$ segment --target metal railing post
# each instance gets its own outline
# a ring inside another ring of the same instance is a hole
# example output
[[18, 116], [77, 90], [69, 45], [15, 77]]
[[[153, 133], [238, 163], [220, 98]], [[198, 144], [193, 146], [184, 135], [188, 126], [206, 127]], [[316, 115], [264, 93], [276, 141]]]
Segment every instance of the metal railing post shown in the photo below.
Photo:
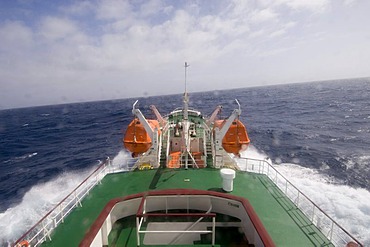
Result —
[[315, 221], [314, 220], [315, 210], [315, 205], [313, 205], [312, 214], [311, 222]]
[[298, 190], [298, 194], [296, 200], [296, 206], [299, 207], [299, 197], [300, 193]]
[[278, 174], [275, 170], [275, 183], [277, 186], [277, 178]]
[[140, 228], [140, 226], [139, 217], [136, 217], [136, 224], [137, 228], [136, 226], [137, 238], [137, 246], [140, 246], [140, 234], [139, 236], [140, 232], [139, 234]]
[[189, 213], [189, 197], [187, 197], [187, 213]]
[[259, 161], [258, 170], [259, 175], [261, 172], [260, 173], [261, 169], [261, 163]]
[[165, 207], [166, 205], [165, 211], [167, 215], [168, 212], [168, 197], [166, 197], [165, 202]]
[[329, 240], [331, 241], [332, 239], [334, 225], [334, 221], [331, 222], [331, 227]]
[[212, 246], [216, 245], [215, 244], [215, 219], [217, 218], [213, 217], [212, 218]]
[[76, 206], [77, 204], [76, 205], [77, 202], [81, 208], [82, 206], [82, 204], [78, 196], [77, 195], [77, 191], [74, 192], [75, 198], [76, 203], [75, 204]]
[[288, 181], [286, 179], [285, 188], [285, 195], [287, 195], [287, 193]]
[[264, 165], [265, 163], [261, 161], [260, 162], [260, 167], [262, 163], [262, 172], [260, 173], [264, 174]]

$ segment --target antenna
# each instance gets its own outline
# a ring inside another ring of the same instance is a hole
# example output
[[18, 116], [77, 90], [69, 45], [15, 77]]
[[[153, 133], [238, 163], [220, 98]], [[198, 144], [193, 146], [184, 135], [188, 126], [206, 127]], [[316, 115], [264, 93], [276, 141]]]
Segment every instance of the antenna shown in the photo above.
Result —
[[187, 84], [187, 69], [190, 65], [186, 62], [185, 63], [185, 67], [184, 65], [185, 71], [185, 90], [183, 98], [184, 108], [183, 106], [184, 112], [184, 120], [187, 121], [188, 119], [188, 101]]
[[184, 65], [185, 69], [185, 93], [187, 93], [187, 69], [190, 65], [186, 62], [185, 63], [185, 67]]

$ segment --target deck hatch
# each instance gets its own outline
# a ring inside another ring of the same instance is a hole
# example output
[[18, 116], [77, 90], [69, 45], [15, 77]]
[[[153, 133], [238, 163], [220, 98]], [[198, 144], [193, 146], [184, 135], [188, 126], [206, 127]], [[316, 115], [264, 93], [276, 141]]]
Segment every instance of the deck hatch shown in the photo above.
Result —
[[[173, 190], [152, 191], [133, 195], [127, 198], [115, 199], [108, 203], [92, 226], [79, 246], [101, 246], [108, 241], [108, 235], [113, 224], [112, 219], [118, 220], [120, 216], [111, 214], [113, 207], [126, 208], [124, 204], [128, 203], [128, 207], [133, 205], [128, 202], [135, 200], [136, 210], [132, 209], [120, 210], [126, 212], [130, 212], [136, 215], [136, 236], [137, 245], [146, 244], [172, 244], [164, 242], [155, 242], [152, 235], [145, 236], [141, 239], [140, 234], [167, 234], [167, 240], [175, 241], [183, 235], [210, 233], [212, 234], [212, 239], [210, 244], [215, 245], [215, 238], [216, 218], [217, 214], [223, 214], [240, 219], [240, 221], [231, 222], [223, 224], [218, 224], [218, 227], [239, 227], [250, 243], [256, 246], [275, 246], [275, 245], [247, 199], [232, 195], [218, 192], [197, 190], [179, 189], [171, 189]], [[185, 218], [194, 218], [195, 220], [191, 222], [185, 221], [179, 224], [178, 222], [170, 222], [166, 229], [160, 229], [165, 221], [150, 222], [150, 218], [160, 218], [164, 219], [175, 218]], [[208, 210], [204, 211], [205, 205], [198, 208], [201, 203], [195, 203], [199, 201], [208, 202]], [[178, 228], [169, 230], [169, 226], [175, 226]], [[211, 222], [207, 222], [206, 218], [211, 219]], [[174, 236], [168, 238], [169, 234]], [[108, 226], [108, 229], [101, 228]], [[161, 238], [156, 237], [156, 241]]]

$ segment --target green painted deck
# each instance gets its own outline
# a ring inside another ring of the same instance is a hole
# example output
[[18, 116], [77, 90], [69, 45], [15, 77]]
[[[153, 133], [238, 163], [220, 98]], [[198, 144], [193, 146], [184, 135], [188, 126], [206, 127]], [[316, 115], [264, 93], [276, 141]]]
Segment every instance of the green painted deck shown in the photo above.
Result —
[[[78, 246], [84, 235], [109, 200], [113, 198], [125, 196], [150, 190], [155, 190], [183, 188], [220, 191], [222, 183], [219, 170], [207, 168], [203, 169], [175, 170], [165, 169], [137, 171], [113, 174], [109, 174], [103, 179], [101, 184], [97, 185], [82, 202], [82, 207], [76, 208], [52, 234], [52, 241], [45, 242], [40, 246]], [[247, 198], [260, 218], [271, 237], [277, 246], [333, 246], [329, 241], [303, 214], [273, 183], [267, 176], [263, 175], [244, 172], [237, 172], [234, 182], [234, 190], [231, 194]], [[136, 246], [136, 237], [135, 232], [128, 228], [127, 233], [127, 239], [119, 241], [123, 245], [113, 245], [116, 246]]]

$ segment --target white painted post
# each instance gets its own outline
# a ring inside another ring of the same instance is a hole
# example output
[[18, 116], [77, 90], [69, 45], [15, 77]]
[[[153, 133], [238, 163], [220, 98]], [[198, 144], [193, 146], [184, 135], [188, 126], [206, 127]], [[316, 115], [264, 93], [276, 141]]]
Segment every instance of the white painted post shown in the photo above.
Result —
[[136, 217], [136, 222], [137, 228], [136, 226], [137, 238], [137, 246], [140, 246], [140, 239], [139, 232], [140, 228], [139, 230], [140, 226], [139, 221], [139, 217]]
[[334, 221], [332, 221], [331, 227], [329, 240], [331, 241], [332, 239], [334, 225]]
[[299, 198], [300, 192], [298, 190], [298, 193], [296, 201], [297, 201], [296, 205], [298, 208], [299, 204]]
[[215, 217], [212, 217], [213, 221], [212, 219], [212, 246], [216, 245], [215, 244]]
[[62, 204], [59, 205], [60, 210], [61, 218], [62, 223], [64, 223], [64, 216], [63, 211], [61, 207], [62, 207]]
[[288, 179], [287, 181], [286, 179], [285, 188], [285, 195], [287, 195]]
[[165, 210], [167, 215], [168, 211], [168, 197], [165, 198], [166, 208]]

